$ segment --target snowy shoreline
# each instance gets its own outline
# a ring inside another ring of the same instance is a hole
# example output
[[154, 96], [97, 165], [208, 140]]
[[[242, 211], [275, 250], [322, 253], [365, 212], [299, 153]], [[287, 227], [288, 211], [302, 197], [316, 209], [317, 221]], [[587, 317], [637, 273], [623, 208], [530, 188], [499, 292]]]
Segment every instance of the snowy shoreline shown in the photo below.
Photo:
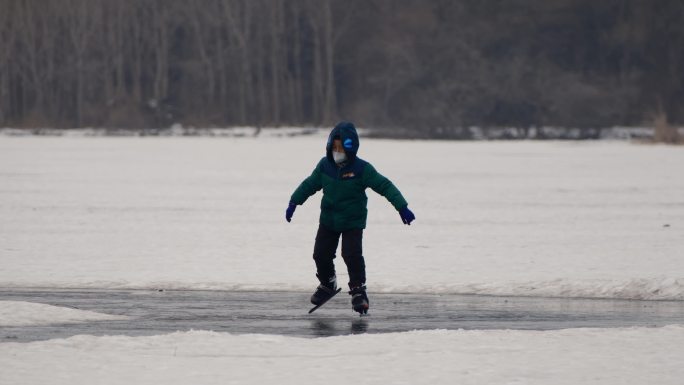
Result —
[[[437, 140], [446, 139], [463, 140], [462, 133], [467, 132], [468, 140], [478, 141], [485, 140], [583, 140], [587, 139], [602, 140], [647, 140], [653, 138], [654, 131], [653, 127], [628, 127], [616, 126], [590, 130], [590, 137], [586, 130], [574, 128], [550, 127], [531, 128], [523, 132], [513, 127], [500, 127], [483, 129], [479, 127], [459, 128], [444, 128], [432, 134], [403, 128], [360, 128], [359, 132], [361, 136], [385, 139], [408, 139]], [[330, 128], [310, 127], [254, 127], [250, 126], [238, 127], [185, 127], [179, 124], [166, 128], [123, 129], [103, 128], [71, 128], [67, 129], [47, 128], [0, 128], [0, 136], [13, 137], [43, 136], [52, 137], [200, 137], [225, 138], [270, 138], [312, 136], [326, 136]], [[684, 126], [677, 130], [684, 136]]]
[[37, 303], [20, 301], [4, 301], [0, 300], [0, 327], [15, 326], [31, 326], [57, 324], [65, 324], [98, 321], [127, 320], [127, 316], [112, 315], [83, 310]]

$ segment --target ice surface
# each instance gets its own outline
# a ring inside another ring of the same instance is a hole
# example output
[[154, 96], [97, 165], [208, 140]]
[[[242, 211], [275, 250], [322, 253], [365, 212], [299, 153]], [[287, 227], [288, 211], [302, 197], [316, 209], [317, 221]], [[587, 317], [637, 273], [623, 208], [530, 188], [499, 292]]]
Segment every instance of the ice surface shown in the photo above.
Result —
[[196, 331], [149, 337], [105, 337], [83, 336], [29, 343], [0, 343], [0, 381], [4, 384], [139, 384], [331, 384], [524, 384], [679, 385], [684, 377], [684, 366], [681, 361], [684, 351], [684, 326], [670, 326], [662, 328], [605, 329], [573, 329], [557, 331], [428, 331], [311, 339], [266, 335], [236, 335], [203, 331]]
[[[418, 218], [412, 226], [404, 226], [388, 202], [369, 191], [369, 225], [364, 238], [370, 292], [465, 293], [664, 299], [684, 299], [684, 151], [678, 147], [634, 145], [615, 142], [445, 142], [364, 140], [360, 154], [400, 187]], [[325, 136], [313, 135], [308, 137], [166, 138], [0, 137], [0, 287], [183, 288], [286, 290], [312, 291], [316, 284], [311, 254], [317, 222], [319, 194], [298, 209], [290, 225], [283, 218], [289, 195], [322, 156]], [[545, 332], [523, 331], [436, 331], [310, 339], [257, 335], [238, 335], [198, 331], [149, 337], [83, 336], [32, 343], [0, 342], [0, 384], [231, 384], [383, 383], [400, 384], [680, 384], [684, 374], [684, 326], [660, 328], [578, 329]], [[0, 302], [0, 322], [22, 324], [62, 319], [89, 320], [104, 316], [44, 305]], [[343, 264], [337, 259], [340, 281], [346, 281]]]
[[[359, 156], [369, 161], [400, 188], [418, 219], [406, 227], [390, 204], [369, 189], [369, 220], [364, 240], [369, 292], [465, 293], [684, 300], [684, 148], [620, 142], [441, 142], [362, 139]], [[319, 211], [320, 193], [298, 208], [291, 224], [283, 219], [291, 192], [309, 174], [324, 152], [325, 136], [220, 138], [0, 137], [0, 287], [168, 288], [286, 290], [311, 291], [317, 285], [311, 256]], [[340, 257], [337, 261], [340, 282], [348, 279]]]
[[0, 301], [0, 327], [5, 326], [23, 326], [38, 325], [61, 324], [96, 321], [115, 320], [123, 320], [129, 318], [125, 316], [111, 315], [94, 312], [62, 307], [53, 306], [44, 304], [19, 301]]

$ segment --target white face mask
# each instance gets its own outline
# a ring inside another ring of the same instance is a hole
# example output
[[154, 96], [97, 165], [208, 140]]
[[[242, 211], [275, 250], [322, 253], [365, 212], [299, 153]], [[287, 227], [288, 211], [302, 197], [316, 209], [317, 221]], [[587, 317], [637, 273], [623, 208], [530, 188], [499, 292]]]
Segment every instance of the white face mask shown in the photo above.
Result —
[[347, 157], [345, 153], [343, 152], [339, 152], [333, 151], [332, 153], [334, 161], [338, 164], [343, 162], [347, 160]]

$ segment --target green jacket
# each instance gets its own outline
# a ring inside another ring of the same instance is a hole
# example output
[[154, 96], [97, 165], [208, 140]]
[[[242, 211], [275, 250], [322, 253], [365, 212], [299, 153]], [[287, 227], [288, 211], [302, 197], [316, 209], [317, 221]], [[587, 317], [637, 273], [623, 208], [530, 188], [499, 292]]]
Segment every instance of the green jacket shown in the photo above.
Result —
[[[366, 188], [370, 188], [387, 199], [398, 211], [407, 206], [407, 202], [391, 181], [376, 171], [373, 165], [355, 156], [359, 146], [359, 139], [353, 124], [346, 122], [342, 122], [336, 126], [330, 134], [326, 148], [327, 156], [321, 159], [310, 176], [303, 181], [291, 196], [291, 202], [301, 206], [311, 195], [322, 189], [323, 193], [321, 205], [320, 223], [334, 231], [341, 232], [352, 229], [362, 229], [366, 228], [368, 198], [365, 192]], [[340, 167], [332, 160], [332, 141], [338, 135], [342, 141], [348, 160]]]

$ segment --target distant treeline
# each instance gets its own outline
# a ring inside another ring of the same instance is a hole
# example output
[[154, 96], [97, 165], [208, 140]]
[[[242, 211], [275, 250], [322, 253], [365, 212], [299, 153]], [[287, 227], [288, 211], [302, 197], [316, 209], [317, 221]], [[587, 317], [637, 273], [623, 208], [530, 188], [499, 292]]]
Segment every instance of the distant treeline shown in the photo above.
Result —
[[513, 127], [521, 131], [547, 126], [595, 130], [606, 126], [647, 124], [657, 118], [671, 124], [684, 123], [684, 0], [145, 0], [0, 0], [0, 126], [29, 127], [165, 127], [177, 122], [187, 126], [280, 125], [330, 125], [343, 117], [364, 126], [420, 132], [422, 136], [467, 136], [467, 127]]

